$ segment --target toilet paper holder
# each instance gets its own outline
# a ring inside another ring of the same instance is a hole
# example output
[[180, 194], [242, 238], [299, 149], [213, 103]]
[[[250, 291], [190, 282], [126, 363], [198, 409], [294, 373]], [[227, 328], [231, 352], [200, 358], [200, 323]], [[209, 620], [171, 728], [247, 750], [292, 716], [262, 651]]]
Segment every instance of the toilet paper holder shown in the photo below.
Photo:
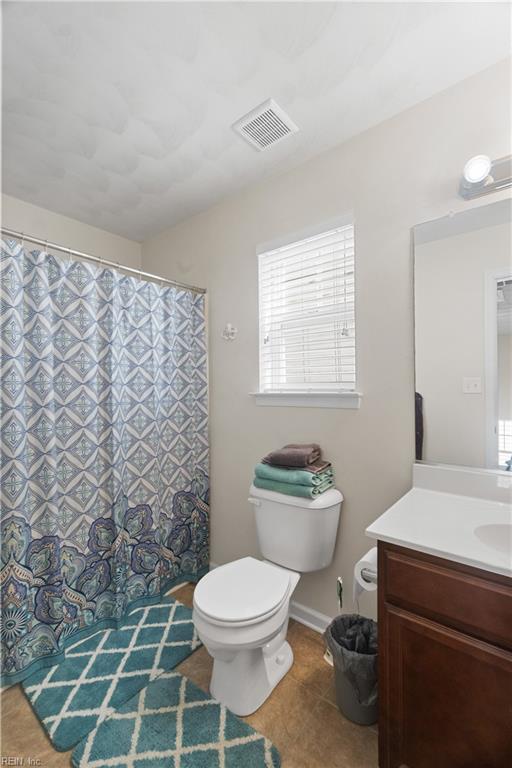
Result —
[[373, 546], [354, 566], [354, 570], [352, 596], [353, 603], [357, 608], [357, 613], [359, 613], [358, 601], [361, 594], [365, 592], [375, 592], [378, 588], [378, 557], [377, 548]]
[[367, 568], [363, 568], [361, 571], [361, 575], [364, 581], [368, 582], [369, 583], [377, 583], [377, 573], [374, 571]]

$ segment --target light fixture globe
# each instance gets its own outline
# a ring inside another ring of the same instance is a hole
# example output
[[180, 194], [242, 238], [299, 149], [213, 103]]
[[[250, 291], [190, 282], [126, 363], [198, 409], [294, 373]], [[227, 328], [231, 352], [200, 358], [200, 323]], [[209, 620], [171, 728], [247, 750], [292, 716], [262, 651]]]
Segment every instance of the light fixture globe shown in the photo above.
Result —
[[478, 184], [484, 182], [489, 175], [491, 168], [491, 159], [486, 155], [478, 155], [469, 159], [464, 166], [463, 175], [466, 182], [470, 184]]

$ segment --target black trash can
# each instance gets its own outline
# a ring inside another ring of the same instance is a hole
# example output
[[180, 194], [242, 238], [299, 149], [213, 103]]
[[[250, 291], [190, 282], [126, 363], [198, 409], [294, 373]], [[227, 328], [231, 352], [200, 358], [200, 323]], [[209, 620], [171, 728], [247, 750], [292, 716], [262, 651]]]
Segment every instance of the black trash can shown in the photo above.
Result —
[[363, 725], [372, 725], [378, 720], [378, 694], [377, 671], [378, 656], [377, 623], [370, 619], [354, 614], [347, 614], [335, 618], [325, 631], [325, 639], [333, 658], [335, 671], [336, 699], [340, 711], [351, 721]]

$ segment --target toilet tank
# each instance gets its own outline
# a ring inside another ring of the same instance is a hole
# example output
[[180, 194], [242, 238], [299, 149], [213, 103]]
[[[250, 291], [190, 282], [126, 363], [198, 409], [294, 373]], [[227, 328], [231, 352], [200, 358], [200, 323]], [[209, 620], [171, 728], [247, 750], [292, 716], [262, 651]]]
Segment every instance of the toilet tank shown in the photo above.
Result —
[[254, 507], [259, 546], [263, 557], [271, 562], [301, 573], [320, 570], [328, 566], [332, 561], [343, 495], [336, 489], [332, 488], [313, 499], [306, 499], [257, 488], [251, 485], [249, 501]]

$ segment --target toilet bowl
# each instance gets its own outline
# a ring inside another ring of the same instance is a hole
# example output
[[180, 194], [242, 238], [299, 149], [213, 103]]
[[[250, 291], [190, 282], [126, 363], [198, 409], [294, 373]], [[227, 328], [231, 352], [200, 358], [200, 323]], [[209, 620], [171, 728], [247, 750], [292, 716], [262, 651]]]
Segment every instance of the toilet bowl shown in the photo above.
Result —
[[194, 595], [193, 619], [200, 638], [214, 660], [210, 690], [213, 696], [237, 715], [246, 715], [258, 709], [292, 665], [293, 655], [286, 638], [290, 598], [299, 580], [300, 574], [248, 556], [213, 570], [199, 582]]
[[261, 560], [251, 557], [245, 557], [215, 568], [200, 580], [194, 592], [193, 619], [198, 635], [214, 661], [210, 689], [213, 696], [237, 715], [245, 716], [259, 708], [293, 664], [293, 652], [286, 639], [291, 598], [302, 572], [317, 570], [331, 563], [343, 495], [333, 488], [315, 499], [297, 498], [252, 487], [249, 501], [256, 507], [256, 524], [260, 548], [264, 557], [270, 554], [271, 558]]

